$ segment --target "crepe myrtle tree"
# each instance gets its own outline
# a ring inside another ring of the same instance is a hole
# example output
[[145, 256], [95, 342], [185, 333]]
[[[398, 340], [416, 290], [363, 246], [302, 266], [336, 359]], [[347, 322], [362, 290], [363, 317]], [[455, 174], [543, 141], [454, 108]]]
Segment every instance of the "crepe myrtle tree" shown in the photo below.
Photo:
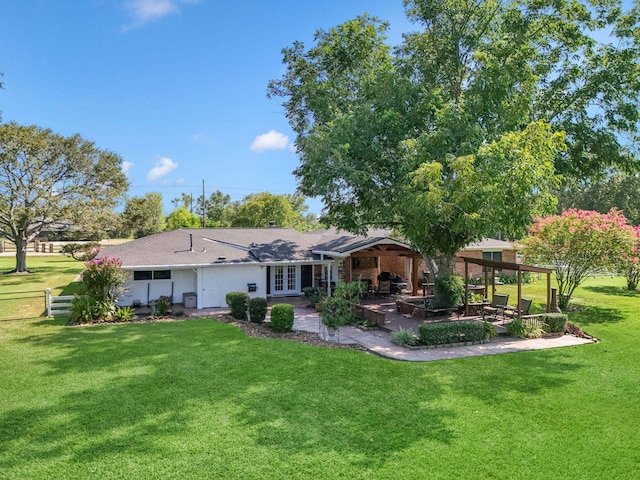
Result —
[[634, 229], [634, 239], [629, 252], [623, 259], [618, 270], [626, 276], [627, 284], [627, 289], [631, 291], [636, 290], [640, 281], [640, 225], [637, 225]]
[[522, 241], [524, 255], [527, 262], [547, 265], [554, 269], [558, 286], [560, 309], [566, 309], [575, 290], [588, 276], [604, 271], [615, 270], [630, 257], [636, 237], [634, 229], [630, 226], [622, 213], [614, 209], [606, 214], [590, 211], [570, 209], [559, 215], [553, 215], [537, 219], [531, 227], [528, 235]]
[[118, 203], [128, 187], [128, 183], [122, 171], [122, 158], [113, 152], [100, 149], [77, 134], [67, 137], [56, 134], [50, 130], [35, 126], [23, 126], [12, 122], [0, 126], [0, 234], [16, 244], [16, 259], [15, 272], [27, 272], [27, 245], [50, 225], [65, 221], [81, 228], [103, 213], [112, 210]]

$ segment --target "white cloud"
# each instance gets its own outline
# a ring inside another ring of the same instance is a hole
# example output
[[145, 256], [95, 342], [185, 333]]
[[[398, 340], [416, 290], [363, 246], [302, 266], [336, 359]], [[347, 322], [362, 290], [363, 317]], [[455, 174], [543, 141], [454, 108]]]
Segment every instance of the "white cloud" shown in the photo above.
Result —
[[168, 157], [161, 157], [156, 163], [154, 167], [148, 172], [147, 177], [147, 181], [155, 181], [168, 174], [177, 168], [178, 164], [174, 162]]
[[136, 28], [148, 22], [160, 19], [168, 15], [179, 11], [181, 5], [198, 3], [199, 0], [129, 0], [124, 4], [134, 22], [127, 28]]
[[124, 161], [123, 160], [122, 167], [122, 172], [126, 175], [127, 175], [129, 171], [134, 165], [132, 162]]
[[271, 130], [267, 133], [259, 135], [255, 138], [250, 147], [251, 151], [261, 152], [268, 150], [282, 150], [288, 147], [289, 141], [288, 136], [274, 130]]

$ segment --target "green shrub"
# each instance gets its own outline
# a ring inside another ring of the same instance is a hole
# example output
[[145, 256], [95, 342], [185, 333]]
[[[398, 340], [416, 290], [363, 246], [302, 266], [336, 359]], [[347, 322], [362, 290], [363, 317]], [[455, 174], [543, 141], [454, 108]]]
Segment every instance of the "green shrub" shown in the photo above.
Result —
[[514, 318], [512, 321], [506, 324], [506, 330], [508, 335], [516, 337], [525, 338], [526, 336], [526, 330], [524, 322], [521, 318]]
[[492, 323], [484, 321], [483, 324], [484, 336], [485, 340], [487, 338], [493, 338], [497, 337], [498, 334], [497, 329]]
[[543, 330], [548, 333], [555, 333], [564, 332], [566, 323], [568, 319], [568, 315], [561, 313], [547, 313], [542, 316]]
[[[518, 280], [517, 274], [499, 274], [498, 277], [499, 281], [504, 284], [517, 284]], [[530, 272], [526, 271], [521, 273], [521, 280], [523, 284], [527, 284], [533, 282], [533, 276]]]
[[322, 302], [326, 297], [326, 292], [318, 287], [306, 287], [302, 289], [304, 294], [308, 299], [310, 304], [314, 307]]
[[464, 287], [462, 278], [458, 276], [448, 276], [446, 277], [436, 279], [434, 286], [434, 297], [430, 303], [430, 308], [434, 309], [447, 308], [451, 308], [459, 305], [462, 301], [465, 289]]
[[267, 299], [260, 297], [250, 298], [248, 306], [250, 321], [259, 324], [263, 323], [267, 313]]
[[248, 304], [250, 299], [249, 295], [245, 292], [229, 292], [225, 297], [227, 305], [229, 306], [231, 314], [233, 318], [243, 320], [247, 318], [247, 312]]
[[543, 332], [543, 323], [539, 320], [535, 318], [524, 319], [520, 318], [515, 318], [505, 326], [508, 334], [508, 335], [523, 338], [538, 338], [542, 336]]
[[271, 322], [272, 330], [276, 332], [290, 332], [292, 329], [294, 321], [294, 307], [289, 304], [277, 304], [272, 306], [271, 311]]
[[172, 299], [167, 296], [161, 296], [156, 300], [154, 308], [154, 315], [159, 316], [165, 316], [169, 314], [171, 310], [172, 303]]
[[404, 329], [400, 326], [399, 330], [393, 331], [390, 334], [390, 338], [391, 342], [397, 345], [404, 346], [412, 346], [417, 344], [419, 339], [411, 329]]
[[419, 327], [419, 335], [421, 343], [428, 345], [450, 344], [451, 343], [479, 341], [485, 339], [485, 330], [483, 324], [479, 322], [469, 321], [463, 321], [459, 322], [444, 322], [424, 324]]
[[93, 321], [93, 306], [94, 300], [88, 296], [75, 296], [71, 303], [71, 321], [81, 323], [87, 323]]
[[320, 313], [323, 323], [329, 328], [336, 329], [343, 325], [354, 324], [358, 322], [353, 313], [356, 305], [360, 300], [363, 293], [366, 287], [364, 283], [359, 281], [347, 283], [339, 281], [332, 296], [325, 298], [321, 304]]
[[128, 320], [134, 316], [133, 310], [130, 306], [127, 306], [123, 307], [117, 307], [113, 313], [113, 319], [117, 321], [124, 321]]

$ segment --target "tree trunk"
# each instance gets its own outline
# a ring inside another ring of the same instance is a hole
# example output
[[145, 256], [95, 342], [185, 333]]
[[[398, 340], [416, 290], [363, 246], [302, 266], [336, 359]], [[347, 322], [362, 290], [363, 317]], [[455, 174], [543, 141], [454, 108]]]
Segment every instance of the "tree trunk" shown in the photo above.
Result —
[[14, 239], [16, 247], [16, 265], [15, 269], [16, 273], [20, 273], [27, 272], [27, 261], [26, 263], [28, 241], [20, 236], [18, 236]]
[[440, 256], [431, 258], [426, 256], [424, 258], [426, 264], [433, 275], [434, 279], [442, 278], [454, 275], [454, 267], [455, 263], [453, 255], [440, 255]]

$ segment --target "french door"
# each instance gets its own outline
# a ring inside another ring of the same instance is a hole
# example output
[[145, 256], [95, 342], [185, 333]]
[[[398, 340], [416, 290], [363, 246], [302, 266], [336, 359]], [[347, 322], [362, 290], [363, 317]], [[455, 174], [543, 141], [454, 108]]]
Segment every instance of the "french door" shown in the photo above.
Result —
[[273, 276], [273, 293], [277, 295], [299, 293], [298, 280], [298, 267], [295, 265], [286, 265], [282, 266], [275, 266], [272, 268]]

